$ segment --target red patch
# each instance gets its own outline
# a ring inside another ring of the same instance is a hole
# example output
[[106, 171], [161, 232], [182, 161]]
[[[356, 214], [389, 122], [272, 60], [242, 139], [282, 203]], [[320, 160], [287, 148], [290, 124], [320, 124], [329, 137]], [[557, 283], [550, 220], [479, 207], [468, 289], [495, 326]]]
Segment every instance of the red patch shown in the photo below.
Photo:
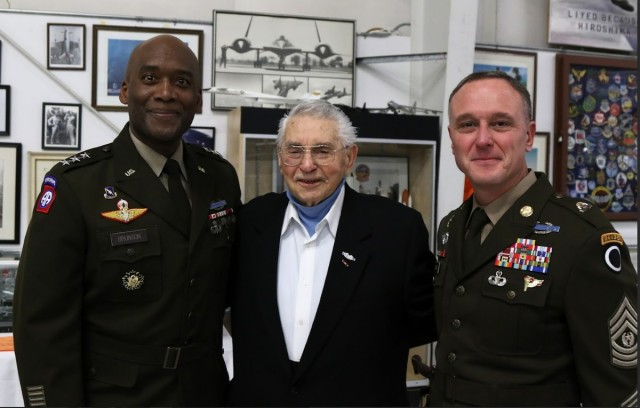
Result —
[[56, 191], [54, 187], [48, 185], [44, 185], [41, 193], [37, 200], [36, 207], [36, 211], [43, 213], [48, 213], [56, 197]]

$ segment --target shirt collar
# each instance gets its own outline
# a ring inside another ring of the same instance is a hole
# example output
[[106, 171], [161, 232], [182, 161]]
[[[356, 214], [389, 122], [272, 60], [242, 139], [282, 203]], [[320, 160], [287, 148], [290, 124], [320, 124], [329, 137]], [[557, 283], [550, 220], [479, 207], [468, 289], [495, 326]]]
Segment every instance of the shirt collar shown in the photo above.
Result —
[[[326, 223], [334, 239], [336, 235], [344, 199], [345, 191], [344, 182], [340, 192], [331, 208], [324, 218], [318, 223], [318, 227]], [[285, 234], [292, 222], [295, 221], [300, 227], [304, 229], [302, 223], [299, 218], [298, 213], [294, 205], [289, 201], [285, 213], [283, 225], [281, 231], [281, 236]]]
[[[529, 171], [527, 175], [514, 187], [488, 205], [484, 207], [484, 209], [489, 219], [494, 226], [504, 214], [530, 187], [534, 185], [537, 179], [534, 171]], [[474, 196], [472, 211], [479, 206]]]
[[[144, 143], [135, 136], [131, 128], [129, 128], [132, 141], [136, 149], [145, 162], [149, 165], [153, 172], [159, 177], [162, 173], [165, 164], [167, 160], [165, 156], [159, 153]], [[180, 166], [183, 177], [188, 180], [186, 169], [184, 162], [184, 156], [183, 154], [184, 150], [181, 142], [171, 158], [177, 161]]]

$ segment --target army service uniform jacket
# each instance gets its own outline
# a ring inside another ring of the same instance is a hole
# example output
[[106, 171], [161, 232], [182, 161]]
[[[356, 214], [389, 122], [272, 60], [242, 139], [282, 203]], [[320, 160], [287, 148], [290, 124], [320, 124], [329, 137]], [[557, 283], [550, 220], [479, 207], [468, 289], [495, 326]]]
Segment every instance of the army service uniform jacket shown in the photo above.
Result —
[[637, 406], [637, 275], [633, 268], [627, 247], [599, 209], [583, 201], [555, 195], [544, 174], [537, 173], [538, 180], [498, 221], [483, 242], [480, 249], [463, 270], [462, 249], [466, 223], [472, 207], [472, 198], [445, 217], [440, 224], [437, 238], [439, 265], [434, 284], [435, 309], [439, 336], [436, 351], [436, 371], [432, 380], [431, 405], [540, 406]]
[[113, 143], [77, 154], [57, 164], [47, 173], [33, 212], [19, 265], [15, 297], [14, 334], [19, 377], [27, 406], [184, 406], [221, 405], [225, 399], [228, 376], [222, 354], [222, 322], [225, 306], [225, 294], [235, 233], [234, 212], [240, 204], [240, 191], [236, 172], [230, 164], [216, 153], [193, 145], [183, 147], [192, 200], [191, 235], [179, 224], [166, 189], [134, 147], [127, 125]]

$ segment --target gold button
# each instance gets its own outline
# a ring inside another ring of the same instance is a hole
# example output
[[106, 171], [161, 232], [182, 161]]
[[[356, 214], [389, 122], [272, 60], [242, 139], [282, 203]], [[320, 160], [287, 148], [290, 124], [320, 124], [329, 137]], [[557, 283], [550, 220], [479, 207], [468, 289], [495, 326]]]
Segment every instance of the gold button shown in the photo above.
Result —
[[520, 215], [524, 217], [529, 217], [533, 214], [533, 210], [531, 206], [525, 205], [527, 206], [523, 206], [520, 210]]

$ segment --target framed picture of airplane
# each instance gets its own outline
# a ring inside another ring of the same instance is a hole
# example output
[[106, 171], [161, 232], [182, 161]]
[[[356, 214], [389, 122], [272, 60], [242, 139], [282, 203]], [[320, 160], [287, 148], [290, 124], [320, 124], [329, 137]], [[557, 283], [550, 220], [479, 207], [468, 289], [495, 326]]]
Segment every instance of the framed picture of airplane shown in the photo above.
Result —
[[213, 25], [214, 29], [212, 82], [214, 86], [208, 91], [212, 93], [212, 109], [230, 109], [240, 106], [286, 107], [308, 99], [326, 99], [333, 103], [354, 106], [355, 64], [355, 20], [347, 20], [268, 14], [257, 14], [241, 12], [213, 10]]
[[157, 35], [168, 34], [175, 36], [185, 42], [198, 58], [202, 71], [204, 32], [200, 30], [160, 28], [99, 25], [93, 25], [92, 75], [92, 98], [91, 105], [98, 111], [126, 111], [127, 107], [119, 101], [120, 86], [124, 79], [127, 63], [132, 50], [140, 43]]
[[85, 70], [85, 55], [86, 29], [85, 25], [77, 24], [59, 24], [49, 23], [47, 26], [48, 39], [47, 54], [47, 68], [50, 70]]

